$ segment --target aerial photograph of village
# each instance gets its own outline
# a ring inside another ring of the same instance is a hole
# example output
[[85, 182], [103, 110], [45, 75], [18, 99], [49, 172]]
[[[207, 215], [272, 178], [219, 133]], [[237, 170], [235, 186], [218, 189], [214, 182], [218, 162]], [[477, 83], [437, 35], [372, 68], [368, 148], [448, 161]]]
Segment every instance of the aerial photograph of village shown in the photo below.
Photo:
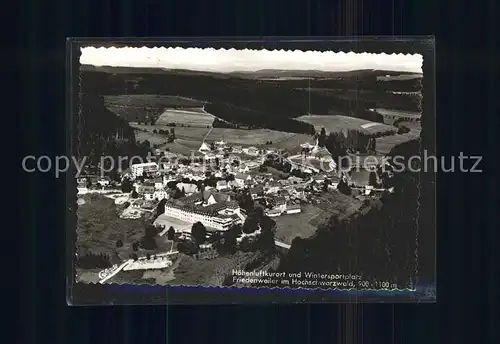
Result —
[[76, 281], [82, 283], [220, 286], [224, 287], [353, 288], [413, 288], [418, 255], [416, 249], [417, 224], [415, 218], [419, 194], [418, 182], [411, 171], [393, 168], [392, 157], [418, 154], [421, 126], [422, 55], [352, 53], [178, 48], [102, 48], [89, 46], [81, 49], [79, 112], [76, 116], [78, 155], [86, 158], [84, 168], [76, 175], [77, 198]]

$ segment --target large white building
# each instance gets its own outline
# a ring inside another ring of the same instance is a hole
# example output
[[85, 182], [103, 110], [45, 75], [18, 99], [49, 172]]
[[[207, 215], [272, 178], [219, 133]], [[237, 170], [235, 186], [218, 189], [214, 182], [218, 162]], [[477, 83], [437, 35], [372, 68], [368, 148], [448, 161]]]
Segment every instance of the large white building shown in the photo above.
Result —
[[237, 223], [241, 223], [241, 219], [237, 214], [239, 207], [237, 203], [231, 200], [229, 196], [220, 193], [208, 191], [204, 191], [190, 196], [175, 200], [167, 201], [164, 214], [171, 217], [178, 219], [185, 222], [192, 223], [200, 222], [206, 227], [222, 231], [228, 230], [233, 225]]
[[158, 171], [158, 164], [154, 162], [149, 162], [151, 163], [145, 163], [135, 164], [131, 165], [131, 172], [134, 177], [142, 176], [144, 172], [148, 173], [149, 172], [154, 172]]

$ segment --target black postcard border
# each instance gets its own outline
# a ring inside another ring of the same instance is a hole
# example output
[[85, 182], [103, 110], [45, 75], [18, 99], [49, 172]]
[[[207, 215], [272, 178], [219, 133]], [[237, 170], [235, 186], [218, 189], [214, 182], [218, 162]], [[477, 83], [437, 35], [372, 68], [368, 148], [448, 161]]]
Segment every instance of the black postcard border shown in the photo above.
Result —
[[[160, 47], [164, 46], [237, 49], [300, 50], [309, 50], [343, 52], [401, 54], [421, 54], [423, 58], [423, 85], [421, 147], [426, 149], [429, 154], [436, 154], [435, 63], [435, 40], [433, 36], [405, 37], [286, 37], [176, 38], [67, 38], [66, 57], [67, 70], [66, 81], [67, 85], [66, 108], [66, 151], [68, 156], [73, 155], [75, 139], [74, 126], [75, 114], [78, 110], [79, 88], [79, 64], [80, 48], [84, 46], [107, 47]], [[433, 287], [431, 292], [425, 288], [414, 293], [374, 294], [358, 293], [347, 293], [340, 291], [272, 289], [188, 286], [165, 286], [126, 284], [88, 284], [75, 282], [75, 268], [77, 191], [74, 166], [70, 163], [71, 167], [66, 174], [66, 286], [66, 298], [68, 305], [143, 305], [277, 303], [390, 302], [435, 302], [435, 280], [429, 281]], [[436, 174], [432, 172], [421, 172], [422, 190], [433, 193], [436, 200]], [[424, 248], [433, 250], [434, 261], [432, 275], [436, 274], [435, 258], [436, 254], [436, 226], [434, 225], [433, 242], [426, 242]], [[436, 223], [436, 202], [432, 205], [426, 205], [434, 208], [434, 223]]]

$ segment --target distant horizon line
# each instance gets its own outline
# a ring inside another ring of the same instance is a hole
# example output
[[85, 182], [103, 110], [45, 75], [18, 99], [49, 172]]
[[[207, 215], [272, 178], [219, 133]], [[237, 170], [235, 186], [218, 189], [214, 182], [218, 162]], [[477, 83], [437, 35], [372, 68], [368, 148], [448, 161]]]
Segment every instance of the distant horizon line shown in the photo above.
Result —
[[310, 72], [333, 73], [346, 72], [365, 71], [372, 70], [370, 71], [390, 72], [394, 72], [407, 74], [412, 75], [423, 75], [423, 72], [415, 72], [400, 70], [375, 69], [371, 68], [350, 69], [333, 71], [329, 70], [313, 69], [273, 69], [267, 68], [259, 69], [252, 71], [245, 70], [223, 71], [206, 70], [198, 69], [174, 68], [170, 68], [154, 66], [124, 66], [102, 65], [89, 64], [81, 63], [81, 66], [98, 67], [125, 68], [148, 69], [154, 69], [166, 71], [182, 71], [201, 72], [212, 73], [227, 74], [236, 73], [249, 74], [258, 72], [269, 71], [302, 72]]

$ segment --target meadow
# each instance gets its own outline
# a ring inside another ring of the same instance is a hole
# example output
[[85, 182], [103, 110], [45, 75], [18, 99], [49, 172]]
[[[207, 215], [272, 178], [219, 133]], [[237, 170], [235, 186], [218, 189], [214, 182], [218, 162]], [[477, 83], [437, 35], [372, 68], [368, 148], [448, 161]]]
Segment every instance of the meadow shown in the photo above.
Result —
[[[133, 242], [138, 241], [144, 236], [145, 230], [144, 224], [142, 219], [121, 219], [118, 215], [118, 211], [113, 199], [108, 198], [102, 195], [93, 194], [83, 196], [85, 203], [79, 206], [77, 212], [78, 219], [77, 224], [77, 247], [79, 255], [85, 255], [87, 252], [108, 254], [111, 258], [113, 263], [117, 263], [123, 260], [130, 258], [130, 254], [134, 252], [132, 248]], [[148, 253], [155, 253], [167, 250], [166, 245], [164, 245], [164, 238], [157, 237], [157, 242], [158, 248], [152, 251], [148, 251], [140, 249], [136, 253], [140, 256], [144, 256]], [[123, 246], [119, 248], [115, 247], [118, 240], [122, 240]]]
[[167, 143], [167, 138], [166, 136], [161, 134], [155, 133], [151, 130], [152, 131], [136, 130], [138, 129], [134, 130], [136, 141], [137, 142], [143, 142], [147, 140], [149, 141], [152, 146], [157, 145], [162, 145]]
[[297, 134], [266, 129], [247, 130], [237, 129], [214, 128], [205, 139], [208, 141], [217, 141], [222, 139], [226, 142], [237, 145], [248, 146], [265, 146], [267, 141], [272, 141], [272, 147], [277, 149], [282, 148], [292, 148], [299, 145], [307, 140], [311, 140], [311, 136], [304, 134]]
[[158, 118], [155, 123], [158, 125], [165, 125], [171, 123], [194, 126], [199, 127], [208, 127], [212, 126], [215, 116], [205, 112], [201, 109], [180, 110], [172, 109], [166, 109]]
[[277, 227], [275, 237], [278, 240], [290, 245], [295, 237], [307, 238], [311, 236], [316, 232], [318, 224], [323, 220], [328, 217], [328, 214], [319, 208], [312, 205], [307, 205], [302, 207], [302, 212], [298, 214], [283, 215], [278, 217], [274, 217], [273, 220], [277, 223]]

